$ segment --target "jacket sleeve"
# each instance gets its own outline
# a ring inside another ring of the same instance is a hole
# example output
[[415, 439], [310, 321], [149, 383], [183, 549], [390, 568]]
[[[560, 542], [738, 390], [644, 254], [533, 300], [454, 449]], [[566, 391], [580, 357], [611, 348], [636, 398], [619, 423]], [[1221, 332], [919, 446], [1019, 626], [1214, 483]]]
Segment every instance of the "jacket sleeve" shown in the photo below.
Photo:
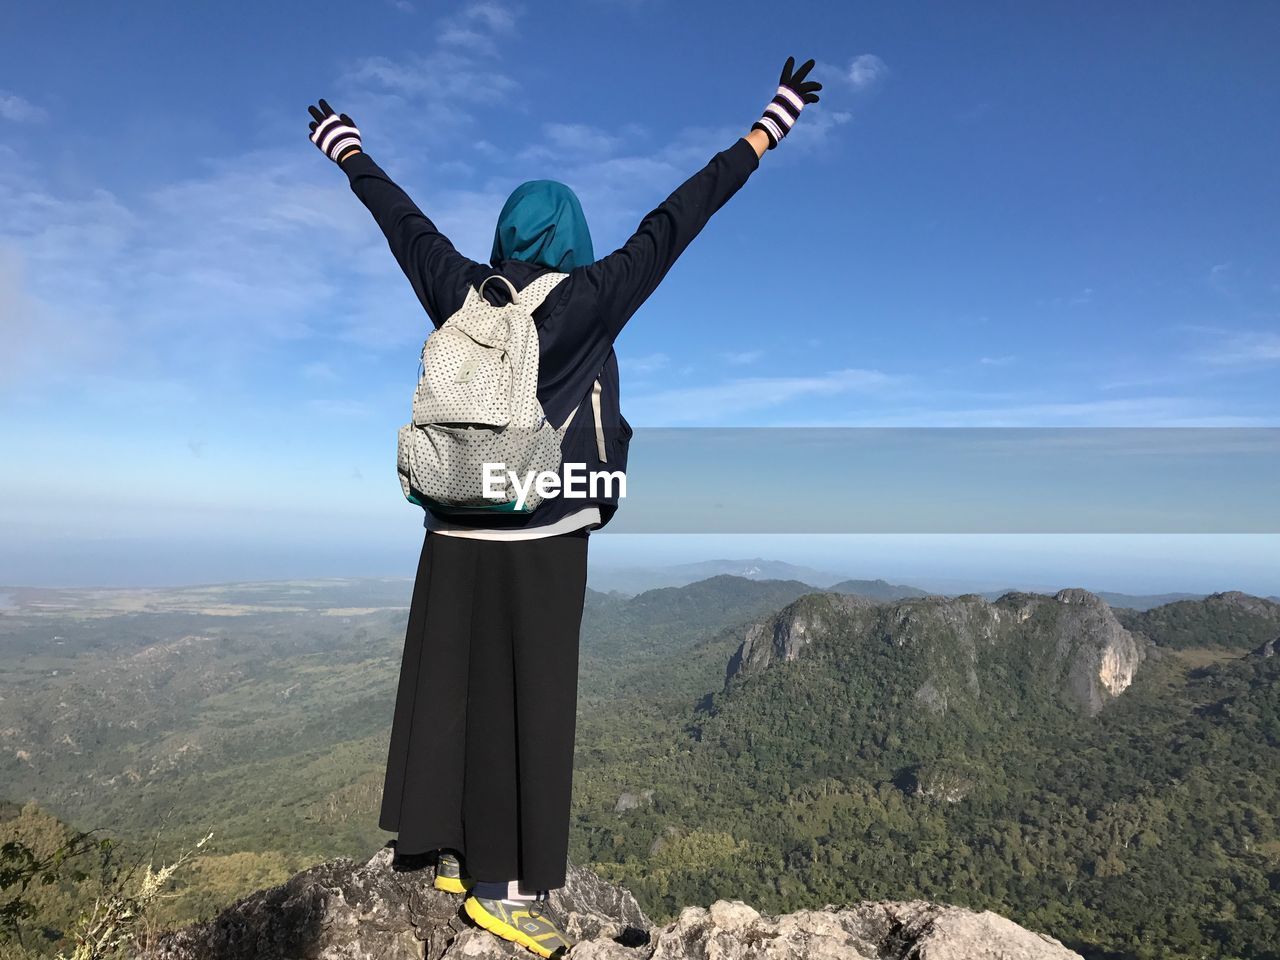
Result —
[[628, 320], [653, 292], [681, 254], [719, 209], [740, 189], [760, 162], [752, 146], [743, 137], [730, 147], [716, 154], [706, 166], [687, 180], [660, 205], [645, 216], [634, 234], [621, 248], [583, 269], [582, 281], [595, 295], [598, 321], [607, 327], [611, 342], [619, 334]]
[[341, 167], [348, 175], [351, 189], [370, 211], [384, 234], [392, 252], [434, 325], [438, 328], [462, 302], [458, 299], [479, 264], [458, 252], [451, 243], [422, 212], [408, 195], [365, 153], [358, 153], [342, 162]]

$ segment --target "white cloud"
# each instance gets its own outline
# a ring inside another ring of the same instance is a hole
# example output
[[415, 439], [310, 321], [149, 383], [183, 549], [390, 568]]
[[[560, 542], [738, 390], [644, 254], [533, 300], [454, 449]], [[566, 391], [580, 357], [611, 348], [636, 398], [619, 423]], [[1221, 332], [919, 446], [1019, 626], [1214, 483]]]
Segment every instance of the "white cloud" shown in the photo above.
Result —
[[619, 361], [621, 369], [625, 372], [641, 376], [651, 374], [668, 367], [670, 363], [670, 358], [667, 354], [659, 352], [640, 356], [622, 356]]
[[1239, 331], [1219, 334], [1219, 340], [1201, 352], [1200, 358], [1209, 364], [1225, 366], [1230, 365], [1234, 366], [1280, 362], [1280, 334], [1273, 331]]
[[852, 120], [852, 112], [821, 109], [821, 105], [807, 107], [800, 120], [787, 136], [786, 145], [790, 148], [787, 155], [793, 155], [803, 150], [810, 150], [827, 142], [832, 132], [838, 127], [848, 123]]
[[[441, 125], [465, 124], [471, 117], [471, 106], [499, 102], [513, 93], [519, 84], [502, 69], [495, 37], [508, 35], [514, 28], [515, 13], [497, 2], [472, 3], [450, 17], [439, 19], [430, 48], [420, 55], [401, 60], [372, 55], [353, 62], [340, 81], [355, 89], [357, 99], [374, 110], [384, 110], [390, 115], [400, 114], [400, 123], [388, 124], [387, 129], [428, 133], [438, 137]], [[357, 121], [370, 114], [367, 109]]]
[[32, 122], [44, 120], [48, 117], [44, 109], [35, 105], [18, 95], [0, 90], [0, 118], [14, 122]]
[[734, 365], [748, 365], [756, 362], [763, 357], [764, 353], [760, 350], [751, 350], [753, 351], [730, 352], [722, 354], [723, 359], [728, 363]]
[[512, 92], [518, 86], [513, 79], [498, 69], [492, 69], [475, 62], [475, 48], [442, 49], [405, 61], [376, 56], [358, 60], [342, 79], [347, 83], [380, 87], [400, 96], [422, 101], [440, 116], [464, 114], [458, 107], [463, 104], [493, 102]]
[[1004, 355], [1002, 356], [984, 356], [979, 359], [979, 364], [990, 366], [1006, 366], [1012, 364], [1016, 358], [1010, 355]]
[[0, 341], [6, 345], [0, 364], [0, 383], [12, 379], [18, 372], [19, 364], [25, 363], [32, 340], [42, 325], [39, 305], [27, 290], [23, 260], [18, 250], [8, 245], [0, 245]]
[[847, 394], [875, 392], [895, 383], [895, 378], [874, 370], [844, 369], [809, 377], [759, 377], [735, 379], [702, 387], [668, 389], [628, 400], [628, 408], [637, 412], [627, 418], [651, 426], [690, 423], [704, 425], [717, 423], [744, 413], [758, 412], [781, 406], [791, 401], [819, 397], [836, 397]]
[[[18, 163], [0, 167], [0, 246], [23, 251], [0, 268], [0, 296], [6, 344], [26, 342], [25, 355], [45, 357], [47, 368], [72, 379], [88, 357], [127, 378], [184, 377], [193, 369], [244, 370], [249, 357], [274, 349], [299, 350], [294, 375], [324, 380], [320, 366], [306, 367], [308, 349], [337, 342], [379, 353], [419, 343], [430, 326], [367, 212], [351, 195], [344, 177], [298, 136], [296, 118], [280, 117], [278, 145], [252, 152], [197, 161], [197, 174], [127, 200], [101, 188], [77, 194], [57, 193], [43, 182], [44, 171]], [[351, 97], [331, 102], [355, 116], [379, 161], [465, 255], [487, 262], [495, 217], [511, 188], [519, 181], [548, 175], [570, 184], [583, 201], [600, 257], [628, 238], [640, 217], [743, 132], [738, 125], [680, 128], [656, 141], [637, 125], [594, 126], [551, 115], [541, 133], [542, 160], [515, 169], [503, 146], [476, 137], [468, 123], [475, 104], [517, 87], [481, 50], [434, 47], [408, 63], [373, 57], [356, 62], [344, 77]], [[499, 35], [514, 28], [514, 16], [506, 6], [480, 2], [449, 18], [446, 25]], [[668, 359], [655, 354], [628, 368], [642, 374], [670, 368]], [[441, 129], [428, 121], [443, 116], [457, 122]]]
[[472, 2], [464, 9], [463, 16], [469, 19], [479, 19], [494, 32], [505, 33], [511, 33], [514, 29], [516, 17], [514, 11], [500, 3], [492, 2]]
[[653, 140], [641, 126], [628, 123], [614, 129], [579, 123], [548, 123], [542, 130], [543, 139], [522, 151], [523, 166], [518, 173], [494, 182], [494, 188], [508, 191], [521, 181], [546, 177], [567, 183], [580, 198], [590, 227], [597, 256], [602, 256], [626, 240], [643, 214], [652, 209], [718, 152], [732, 145], [743, 133], [739, 126], [681, 128], [669, 133], [655, 152], [651, 151]]
[[532, 146], [519, 155], [522, 159], [563, 158], [570, 156], [580, 160], [609, 156], [615, 152], [622, 142], [620, 137], [595, 126], [579, 123], [548, 123], [543, 126], [543, 132], [546, 142]]
[[888, 73], [888, 67], [879, 57], [873, 54], [863, 54], [854, 58], [847, 72], [848, 83], [856, 90], [861, 91], [869, 89], [879, 83]]

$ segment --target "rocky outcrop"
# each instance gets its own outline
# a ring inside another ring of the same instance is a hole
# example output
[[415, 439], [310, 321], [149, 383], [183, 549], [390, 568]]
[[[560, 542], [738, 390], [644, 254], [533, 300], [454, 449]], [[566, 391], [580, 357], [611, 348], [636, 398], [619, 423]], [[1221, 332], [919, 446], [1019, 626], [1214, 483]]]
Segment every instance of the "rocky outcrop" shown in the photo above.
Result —
[[914, 691], [915, 700], [928, 712], [942, 715], [957, 698], [980, 696], [984, 666], [998, 657], [1022, 663], [1021, 669], [1046, 676], [1085, 711], [1093, 715], [1128, 688], [1146, 655], [1147, 642], [1131, 634], [1117, 619], [1110, 606], [1089, 591], [1068, 588], [1053, 596], [1012, 592], [993, 603], [980, 596], [930, 597], [883, 603], [860, 597], [827, 593], [804, 596], [775, 615], [750, 625], [726, 669], [726, 690], [736, 676], [757, 673], [778, 662], [794, 660], [825, 639], [845, 643], [886, 642], [905, 651], [903, 661], [926, 664]]
[[1274, 620], [1280, 620], [1280, 605], [1273, 600], [1250, 595], [1239, 591], [1228, 591], [1210, 595], [1204, 599], [1203, 603], [1207, 606], [1216, 606], [1235, 609], [1247, 614]]
[[[653, 926], [628, 891], [605, 882], [584, 867], [570, 867], [567, 885], [552, 896], [577, 944], [569, 956], [582, 960], [927, 960], [1079, 960], [1079, 956], [1050, 937], [1029, 931], [998, 915], [919, 901], [865, 903], [843, 909], [832, 905], [778, 916], [763, 914], [739, 900], [719, 900], [707, 907], [687, 906], [671, 924]], [[391, 851], [385, 848], [362, 866], [348, 860], [329, 861], [297, 875], [281, 886], [255, 893], [229, 907], [215, 919], [168, 934], [138, 956], [138, 960], [413, 960], [528, 958], [534, 955], [462, 920], [459, 897], [433, 889], [429, 869], [403, 874], [390, 869]]]
[[835, 593], [808, 595], [799, 599], [776, 614], [748, 626], [742, 643], [729, 662], [726, 673], [726, 682], [739, 673], [760, 671], [775, 661], [795, 660], [815, 636], [830, 632], [844, 616], [854, 611], [875, 608], [876, 602], [864, 597]]
[[646, 789], [638, 792], [625, 791], [620, 794], [614, 808], [615, 813], [619, 813], [639, 808], [653, 803], [654, 789]]
[[1129, 687], [1145, 654], [1144, 648], [1117, 620], [1110, 606], [1093, 594], [1081, 589], [1062, 590], [1052, 599], [1063, 607], [1055, 619], [1054, 628], [1057, 649], [1063, 652], [1067, 662], [1067, 679], [1070, 689], [1090, 713], [1098, 713], [1109, 699], [1117, 697]]
[[1280, 646], [1280, 636], [1262, 644], [1251, 652], [1250, 657], [1265, 659], [1273, 657], [1277, 655], [1277, 647]]

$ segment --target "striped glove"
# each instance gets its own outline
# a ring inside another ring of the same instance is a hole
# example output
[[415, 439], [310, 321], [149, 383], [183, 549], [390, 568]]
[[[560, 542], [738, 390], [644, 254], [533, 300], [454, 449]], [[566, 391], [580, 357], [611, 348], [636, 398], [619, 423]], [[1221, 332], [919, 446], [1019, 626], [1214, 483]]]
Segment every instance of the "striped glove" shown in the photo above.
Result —
[[766, 107], [763, 116], [751, 128], [763, 130], [769, 139], [769, 149], [775, 148], [791, 129], [806, 104], [819, 102], [817, 91], [823, 87], [820, 82], [804, 80], [816, 62], [812, 58], [793, 73], [794, 57], [789, 57], [782, 71], [777, 92], [773, 99]]
[[319, 99], [319, 108], [311, 105], [308, 109], [314, 120], [309, 124], [311, 141], [332, 160], [336, 163], [350, 155], [360, 152], [361, 144], [361, 134], [347, 114], [336, 115], [324, 99]]

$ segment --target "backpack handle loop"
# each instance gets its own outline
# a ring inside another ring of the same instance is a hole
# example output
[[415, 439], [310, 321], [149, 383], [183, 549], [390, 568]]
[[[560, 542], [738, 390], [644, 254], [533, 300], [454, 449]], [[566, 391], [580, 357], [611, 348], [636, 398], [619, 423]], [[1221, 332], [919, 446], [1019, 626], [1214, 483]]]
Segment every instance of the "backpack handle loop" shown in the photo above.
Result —
[[483, 292], [485, 284], [494, 279], [499, 280], [506, 285], [511, 295], [511, 303], [519, 303], [519, 297], [517, 292], [512, 283], [503, 276], [498, 274], [487, 276], [482, 282], [477, 290], [478, 295], [483, 299]]

